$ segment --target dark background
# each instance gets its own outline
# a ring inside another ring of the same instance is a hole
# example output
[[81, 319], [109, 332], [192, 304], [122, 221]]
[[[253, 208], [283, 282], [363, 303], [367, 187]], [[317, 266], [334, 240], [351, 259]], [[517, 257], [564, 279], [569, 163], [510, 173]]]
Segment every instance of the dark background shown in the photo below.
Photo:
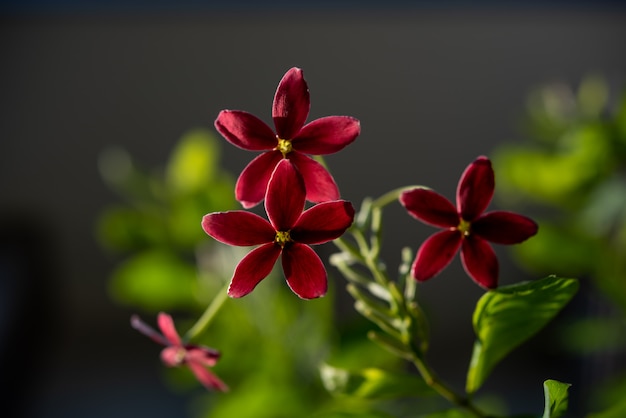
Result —
[[[358, 204], [365, 196], [377, 196], [393, 188], [410, 184], [425, 184], [452, 198], [458, 178], [467, 164], [504, 141], [523, 140], [519, 127], [528, 91], [537, 84], [558, 80], [576, 84], [587, 73], [603, 74], [616, 86], [623, 86], [626, 69], [626, 11], [616, 2], [510, 2], [506, 3], [422, 2], [318, 2], [257, 4], [252, 2], [217, 3], [183, 2], [1, 2], [0, 29], [0, 361], [7, 417], [158, 417], [183, 416], [185, 397], [170, 392], [159, 377], [154, 350], [148, 352], [128, 325], [129, 310], [110, 301], [105, 282], [113, 264], [95, 242], [94, 225], [98, 212], [118, 198], [102, 184], [97, 167], [97, 154], [110, 145], [120, 145], [147, 165], [162, 165], [177, 139], [190, 128], [211, 126], [219, 110], [227, 108], [247, 110], [269, 122], [273, 94], [280, 77], [292, 66], [303, 67], [313, 99], [310, 119], [333, 114], [357, 116], [362, 122], [362, 135], [346, 150], [327, 159], [344, 197]], [[422, 294], [433, 318], [435, 362], [444, 378], [461, 384], [471, 348], [470, 314], [481, 291], [461, 271], [458, 258], [444, 276], [423, 286]], [[488, 389], [505, 381], [522, 405], [542, 403], [542, 380], [580, 378], [578, 370], [554, 366], [551, 356], [537, 354], [531, 347], [514, 355]], [[394, 208], [388, 225], [389, 265], [397, 263], [397, 250], [404, 245], [415, 247], [433, 230], [406, 220], [401, 208]], [[224, 166], [237, 174], [253, 154], [224, 145]], [[517, 281], [525, 277], [504, 259], [502, 283]]]

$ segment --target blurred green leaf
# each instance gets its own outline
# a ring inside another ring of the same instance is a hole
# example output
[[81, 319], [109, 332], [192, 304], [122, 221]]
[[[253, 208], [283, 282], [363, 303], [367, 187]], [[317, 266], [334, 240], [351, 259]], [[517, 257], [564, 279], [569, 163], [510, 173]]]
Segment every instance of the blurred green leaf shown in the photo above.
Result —
[[122, 207], [107, 208], [101, 213], [97, 223], [97, 229], [96, 233], [101, 244], [110, 250], [121, 251], [129, 251], [142, 249], [148, 247], [161, 245], [167, 241], [167, 232], [162, 222], [160, 222], [160, 217], [147, 211], [143, 212], [132, 208]]
[[156, 312], [162, 310], [171, 310], [175, 308], [183, 308], [188, 309], [196, 305], [197, 301], [194, 295], [197, 285], [197, 276], [195, 268], [173, 256], [170, 252], [155, 250], [139, 253], [120, 265], [113, 274], [110, 283], [110, 289], [115, 299], [127, 304], [140, 307], [147, 311]]
[[626, 398], [622, 398], [622, 399], [605, 411], [589, 414], [586, 418], [622, 418], [626, 416]]
[[429, 414], [423, 418], [470, 418], [474, 417], [474, 415], [464, 411], [456, 409], [452, 409]]
[[594, 318], [588, 317], [575, 321], [564, 328], [561, 334], [562, 339], [567, 350], [578, 353], [589, 354], [599, 352], [617, 350], [626, 347], [626, 325], [623, 320], [607, 318]]
[[426, 396], [436, 394], [424, 381], [420, 376], [410, 374], [391, 372], [376, 368], [367, 368], [354, 372], [324, 364], [320, 368], [321, 377], [325, 388], [334, 395], [344, 395], [368, 399], [394, 398], [416, 396]]
[[554, 380], [546, 380], [543, 385], [544, 387], [545, 405], [543, 418], [559, 418], [567, 411], [568, 405], [568, 390], [571, 384], [564, 383]]
[[609, 89], [606, 81], [604, 78], [597, 75], [591, 75], [584, 78], [579, 86], [577, 98], [578, 100], [578, 106], [582, 115], [588, 118], [597, 118], [601, 116], [601, 112], [605, 109], [609, 95]]
[[189, 194], [197, 192], [201, 190], [211, 183], [218, 167], [219, 155], [219, 147], [217, 141], [209, 131], [197, 129], [186, 133], [179, 141], [171, 156], [166, 169], [166, 183], [170, 189], [175, 194]]
[[466, 386], [467, 393], [472, 393], [478, 390], [495, 365], [501, 360], [512, 350], [540, 330], [565, 306], [578, 290], [578, 281], [574, 279], [567, 279], [550, 276], [543, 279], [502, 287], [488, 292], [478, 301], [473, 317], [473, 324], [477, 336], [467, 377]]

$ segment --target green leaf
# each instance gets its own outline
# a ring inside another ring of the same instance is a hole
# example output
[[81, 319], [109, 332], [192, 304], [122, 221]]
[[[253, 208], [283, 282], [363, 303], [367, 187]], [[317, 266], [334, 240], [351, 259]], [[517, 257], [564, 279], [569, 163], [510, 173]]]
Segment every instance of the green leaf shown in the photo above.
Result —
[[166, 181], [169, 187], [176, 193], [185, 194], [197, 192], [211, 182], [216, 170], [219, 157], [219, 150], [217, 142], [213, 136], [206, 130], [195, 130], [186, 134], [181, 138], [172, 154], [166, 169]]
[[141, 307], [149, 311], [170, 310], [174, 308], [188, 308], [197, 304], [198, 300], [194, 297], [198, 284], [195, 268], [183, 262], [168, 252], [156, 250], [140, 253], [124, 263], [113, 273], [110, 284], [110, 290], [116, 299], [127, 304]]
[[423, 418], [471, 418], [475, 416], [468, 412], [466, 412], [456, 409], [451, 409], [449, 410], [441, 411], [427, 415]]
[[488, 292], [478, 301], [473, 317], [473, 324], [477, 336], [467, 376], [466, 389], [469, 394], [478, 390], [495, 365], [506, 356], [509, 352], [543, 328], [569, 301], [574, 295], [578, 288], [578, 281], [574, 279], [560, 278], [553, 276], [535, 281], [506, 286]]
[[543, 418], [557, 418], [563, 415], [567, 411], [568, 403], [568, 388], [572, 385], [554, 380], [546, 380], [543, 385], [544, 386], [545, 402], [545, 406]]
[[604, 411], [590, 414], [586, 418], [622, 418], [626, 416], [626, 399], [622, 399], [613, 405], [608, 409]]
[[376, 368], [366, 368], [354, 373], [345, 369], [337, 368], [324, 363], [320, 368], [320, 372], [323, 385], [333, 395], [344, 395], [366, 399], [396, 398], [398, 397], [431, 395], [435, 393], [419, 376], [403, 373], [395, 373]]

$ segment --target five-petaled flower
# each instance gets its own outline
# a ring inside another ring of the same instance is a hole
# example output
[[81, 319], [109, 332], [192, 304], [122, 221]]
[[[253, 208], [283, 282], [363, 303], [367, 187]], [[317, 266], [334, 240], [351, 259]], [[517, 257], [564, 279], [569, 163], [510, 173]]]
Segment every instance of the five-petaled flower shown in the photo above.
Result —
[[274, 97], [272, 112], [275, 131], [258, 118], [247, 112], [234, 110], [222, 110], [215, 121], [215, 128], [232, 144], [243, 149], [253, 151], [265, 151], [252, 160], [241, 173], [236, 183], [235, 196], [245, 209], [254, 206], [263, 200], [269, 179], [275, 167], [280, 160], [286, 158], [290, 159], [303, 176], [306, 187], [306, 198], [313, 203], [339, 199], [339, 190], [331, 174], [320, 164], [307, 155], [324, 155], [337, 152], [355, 140], [360, 132], [360, 124], [357, 119], [346, 116], [328, 116], [313, 121], [305, 125], [310, 109], [309, 91], [301, 69], [294, 67], [285, 74], [279, 84]]
[[215, 365], [220, 356], [218, 351], [208, 347], [191, 344], [184, 344], [175, 328], [174, 323], [171, 316], [162, 312], [158, 314], [157, 322], [162, 334], [159, 333], [142, 321], [138, 316], [134, 315], [131, 318], [131, 326], [154, 341], [165, 346], [161, 353], [161, 359], [166, 366], [173, 367], [186, 365], [196, 377], [206, 388], [221, 391], [228, 391], [227, 385], [211, 372], [207, 368]]
[[460, 179], [456, 194], [457, 208], [445, 197], [427, 188], [416, 188], [402, 193], [400, 200], [411, 216], [425, 223], [446, 229], [431, 236], [420, 246], [411, 270], [413, 277], [419, 281], [428, 280], [443, 270], [461, 247], [461, 258], [465, 270], [476, 283], [487, 289], [496, 288], [498, 278], [498, 261], [494, 251], [487, 240], [498, 244], [514, 244], [519, 243], [536, 234], [538, 227], [534, 221], [521, 215], [505, 211], [495, 211], [483, 213], [491, 201], [495, 186], [494, 173], [489, 159], [481, 156], [468, 166]]
[[232, 297], [241, 297], [251, 292], [260, 281], [269, 275], [278, 257], [282, 254], [282, 266], [289, 287], [301, 298], [308, 299], [324, 296], [327, 289], [327, 274], [321, 259], [309, 245], [328, 242], [341, 236], [352, 223], [354, 216], [354, 210], [350, 202], [342, 200], [327, 201], [315, 205], [304, 211], [306, 193], [303, 179], [296, 167], [288, 158], [279, 161], [270, 178], [265, 199], [265, 207], [269, 221], [256, 214], [241, 210], [213, 213], [203, 216], [202, 227], [206, 233], [222, 243], [238, 246], [257, 246], [241, 260], [236, 268], [227, 293]]

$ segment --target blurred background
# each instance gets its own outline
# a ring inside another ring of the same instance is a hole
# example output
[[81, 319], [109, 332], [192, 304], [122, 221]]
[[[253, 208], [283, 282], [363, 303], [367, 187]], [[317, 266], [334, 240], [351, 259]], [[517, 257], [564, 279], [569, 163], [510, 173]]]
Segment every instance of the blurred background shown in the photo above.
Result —
[[[268, 341], [298, 340], [302, 336], [279, 327], [261, 340], [262, 326], [232, 328], [249, 320], [243, 313], [231, 315], [206, 342], [225, 351], [220, 365], [229, 384], [259, 394], [254, 400], [241, 395], [243, 389], [224, 395], [207, 394], [184, 377], [164, 372], [158, 360], [158, 347], [129, 327], [129, 316], [136, 312], [153, 325], [160, 308], [189, 319], [206, 304], [210, 286], [200, 298], [190, 293], [149, 307], [141, 290], [150, 286], [112, 278], [129, 256], [159, 240], [125, 243], [107, 234], [106, 215], [112, 206], [132, 206], [143, 189], [162, 197], [168, 181], [181, 138], [196, 137], [198, 153], [206, 152], [219, 168], [207, 174], [207, 185], [220, 190], [219, 199], [202, 201], [187, 213], [199, 214], [236, 207], [227, 189], [254, 154], [232, 147], [214, 133], [213, 122], [220, 109], [244, 109], [270, 123], [272, 96], [282, 75], [292, 66], [302, 67], [312, 96], [309, 120], [328, 115], [351, 115], [361, 120], [362, 134], [350, 147], [326, 159], [344, 197], [358, 206], [363, 198], [411, 184], [425, 184], [452, 199], [460, 173], [477, 155], [494, 155], [505, 143], [523, 146], [535, 135], [526, 131], [529, 93], [552, 81], [575, 89], [591, 74], [601, 78], [599, 109], [585, 116], [596, 120], [615, 107], [626, 77], [626, 10], [617, 2], [426, 2], [391, 1], [347, 2], [163, 2], [32, 1], [0, 2], [0, 373], [7, 416], [28, 418], [170, 416], [304, 416], [297, 406], [288, 406], [288, 384], [305, 380], [316, 394], [308, 403], [325, 399], [316, 376], [299, 374], [314, 362], [327, 361], [344, 344], [363, 336], [369, 325], [354, 317], [326, 318], [329, 324], [308, 347], [273, 347], [274, 353], [295, 352], [293, 360], [310, 362], [287, 377], [274, 376], [270, 386], [255, 370], [276, 368], [281, 358], [260, 347]], [[573, 383], [572, 417], [595, 408], [587, 399], [592, 370], [624, 370], [623, 354], [609, 356], [611, 363], [566, 352], [549, 329], [516, 351], [495, 370], [484, 391], [504, 395], [493, 403], [513, 413], [540, 412], [543, 407], [542, 381], [551, 378]], [[482, 291], [463, 274], [458, 257], [442, 276], [420, 287], [421, 298], [432, 322], [432, 363], [446, 381], [461, 389], [473, 342], [471, 312]], [[305, 304], [289, 293], [280, 275], [262, 283], [260, 293], [240, 302], [248, 313], [263, 311], [269, 325], [281, 305], [280, 322], [289, 327], [289, 318], [299, 318], [304, 331], [311, 328], [311, 312], [326, 312], [323, 304], [334, 303], [339, 312], [350, 312], [351, 301], [343, 295], [344, 280], [331, 269], [331, 296]], [[402, 246], [416, 248], [433, 230], [410, 219], [398, 204], [388, 210], [385, 255], [391, 270], [398, 264]], [[500, 247], [502, 284], [562, 273], [536, 263], [535, 269], [521, 268]], [[531, 209], [516, 191], [512, 173], [507, 196], [499, 190], [492, 207], [552, 215], [554, 209]], [[589, 280], [582, 285], [594, 297], [578, 296], [565, 314], [574, 317], [593, 303], [603, 312], [615, 310]], [[115, 182], [133, 167], [141, 178], [132, 191]], [[199, 231], [176, 248], [207, 243], [200, 230], [200, 218], [191, 218]], [[244, 402], [257, 410], [235, 413], [232, 405]], [[374, 347], [360, 358], [385, 358]], [[413, 404], [407, 403], [397, 416], [412, 416]], [[307, 393], [292, 396], [291, 402], [306, 404]], [[143, 225], [143, 231], [162, 226], [158, 219]], [[265, 304], [272, 290], [285, 297]], [[334, 249], [325, 245], [320, 252], [327, 257]], [[566, 167], [576, 172], [580, 159]], [[181, 308], [194, 297], [193, 309]], [[623, 173], [623, 159], [614, 170]], [[555, 254], [565, 247], [552, 245]]]

